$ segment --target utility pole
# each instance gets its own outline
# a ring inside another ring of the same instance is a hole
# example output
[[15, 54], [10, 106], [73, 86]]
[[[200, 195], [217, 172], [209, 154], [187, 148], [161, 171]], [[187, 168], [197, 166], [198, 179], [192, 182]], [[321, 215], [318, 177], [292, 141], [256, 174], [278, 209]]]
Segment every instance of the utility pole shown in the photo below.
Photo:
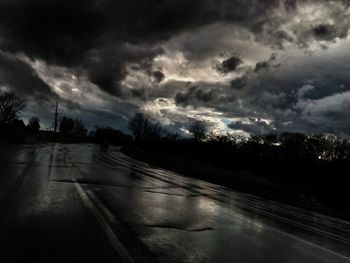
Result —
[[57, 131], [57, 127], [58, 117], [58, 100], [56, 103], [55, 117], [54, 126], [54, 133], [58, 132]]

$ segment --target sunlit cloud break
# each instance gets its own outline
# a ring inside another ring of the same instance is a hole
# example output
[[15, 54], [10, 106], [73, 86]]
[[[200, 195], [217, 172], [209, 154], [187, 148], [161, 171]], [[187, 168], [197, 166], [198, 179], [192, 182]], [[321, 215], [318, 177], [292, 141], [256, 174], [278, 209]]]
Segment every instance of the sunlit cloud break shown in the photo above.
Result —
[[138, 1], [138, 8], [121, 1], [69, 1], [17, 0], [1, 2], [0, 7], [0, 91], [13, 91], [29, 99], [26, 114], [39, 116], [48, 128], [51, 124], [52, 113], [56, 100], [60, 101], [60, 110], [62, 114], [82, 117], [90, 128], [96, 125], [109, 125], [127, 132], [127, 122], [135, 112], [143, 111], [157, 120], [169, 130], [185, 134], [189, 122], [197, 119], [207, 123], [213, 132], [226, 132], [259, 133], [293, 131], [317, 134], [321, 132], [350, 135], [348, 116], [350, 101], [349, 46], [350, 10], [348, 1], [298, 0], [255, 1], [222, 0], [214, 1], [165, 1], [161, 4], [151, 1]]

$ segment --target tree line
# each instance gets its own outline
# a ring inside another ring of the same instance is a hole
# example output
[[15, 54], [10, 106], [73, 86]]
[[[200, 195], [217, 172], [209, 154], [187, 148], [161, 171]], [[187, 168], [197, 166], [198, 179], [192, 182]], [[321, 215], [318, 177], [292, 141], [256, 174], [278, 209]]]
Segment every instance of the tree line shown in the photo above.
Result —
[[219, 154], [221, 160], [226, 160], [227, 156], [220, 156], [222, 152], [231, 153], [231, 155], [246, 156], [252, 159], [261, 158], [265, 160], [304, 160], [322, 162], [340, 160], [350, 160], [350, 143], [348, 139], [329, 134], [308, 135], [300, 133], [289, 133], [289, 132], [270, 134], [256, 134], [249, 137], [238, 134], [228, 133], [217, 133], [209, 132], [205, 123], [200, 121], [195, 121], [190, 124], [188, 130], [190, 134], [189, 138], [180, 137], [176, 134], [171, 133], [161, 126], [159, 122], [153, 120], [143, 113], [136, 113], [129, 123], [128, 128], [132, 132], [135, 143], [144, 148], [162, 148], [163, 144], [167, 150], [171, 144], [175, 149], [177, 145], [187, 146], [192, 149], [185, 152], [195, 152], [196, 157], [201, 156], [202, 149], [197, 152], [196, 148], [201, 148], [205, 147], [215, 155], [210, 157], [214, 159]]
[[[203, 173], [207, 173], [213, 182], [219, 182], [219, 171], [225, 170], [233, 174], [237, 172], [246, 172], [256, 174], [267, 178], [279, 188], [279, 193], [289, 195], [293, 193], [297, 196], [310, 196], [340, 211], [348, 207], [350, 200], [348, 193], [348, 172], [350, 165], [350, 143], [348, 138], [327, 134], [308, 135], [299, 133], [254, 134], [248, 137], [237, 134], [227, 133], [218, 134], [210, 132], [206, 124], [200, 121], [194, 121], [188, 124], [189, 137], [184, 137], [168, 130], [157, 121], [142, 113], [136, 113], [129, 121], [128, 128], [132, 136], [110, 127], [96, 126], [94, 130], [89, 132], [82, 120], [64, 116], [60, 120], [57, 134], [48, 138], [53, 141], [107, 143], [125, 146], [123, 151], [135, 157], [168, 169], [191, 175], [195, 174], [199, 170], [199, 177], [203, 179]], [[19, 141], [29, 135], [41, 133], [52, 134], [54, 133], [40, 130], [40, 119], [34, 116], [30, 118], [26, 126], [19, 117], [25, 108], [25, 101], [13, 93], [2, 93], [0, 97], [0, 139]], [[225, 182], [233, 183], [234, 179], [230, 177]], [[255, 186], [252, 191], [257, 191]]]
[[[306, 200], [313, 200], [335, 211], [341, 211], [350, 215], [350, 197], [348, 193], [349, 183], [348, 171], [350, 167], [350, 143], [348, 139], [329, 134], [321, 134], [309, 135], [298, 133], [255, 134], [248, 137], [237, 134], [228, 133], [220, 134], [209, 132], [204, 122], [195, 121], [189, 125], [188, 129], [190, 134], [188, 138], [181, 137], [168, 132], [155, 121], [143, 114], [139, 113], [130, 120], [129, 127], [134, 137], [133, 145], [126, 149], [125, 153], [133, 157], [182, 174], [203, 178], [212, 182], [234, 187], [249, 192], [284, 201], [297, 202], [300, 206], [305, 200], [300, 197], [307, 197]], [[252, 186], [242, 183], [242, 179], [235, 179], [235, 174], [253, 174], [273, 182], [274, 188], [265, 188], [256, 184]], [[221, 176], [222, 173], [230, 176]], [[314, 203], [310, 206], [315, 208]]]
[[[196, 158], [227, 165], [231, 159], [263, 160], [265, 163], [272, 160], [277, 161], [294, 161], [323, 162], [350, 160], [350, 144], [348, 139], [331, 135], [307, 135], [299, 133], [258, 134], [247, 137], [236, 134], [221, 134], [209, 133], [206, 124], [200, 121], [193, 121], [188, 128], [190, 135], [187, 139], [167, 130], [157, 121], [142, 113], [136, 113], [129, 121], [128, 128], [133, 136], [133, 140], [130, 136], [110, 127], [96, 126], [94, 130], [89, 133], [83, 121], [64, 116], [59, 121], [59, 132], [62, 136], [76, 138], [89, 138], [96, 142], [106, 141], [116, 144], [129, 144], [132, 140], [137, 147], [150, 150], [171, 152], [175, 154], [184, 152], [192, 158]], [[34, 116], [29, 119], [27, 126], [19, 117], [25, 108], [26, 102], [14, 93], [6, 92], [0, 95], [0, 135], [23, 135], [40, 130], [40, 119]]]
[[107, 141], [114, 144], [125, 144], [131, 141], [131, 137], [111, 127], [100, 126], [96, 126], [94, 130], [89, 132], [84, 123], [81, 119], [75, 119], [68, 116], [62, 116], [59, 121], [58, 126], [58, 131], [56, 134], [52, 131], [39, 130], [41, 129], [40, 119], [35, 116], [29, 118], [27, 125], [24, 122], [20, 117], [26, 106], [26, 101], [21, 98], [12, 92], [5, 92], [0, 95], [0, 140], [7, 142], [23, 142], [27, 137], [40, 134], [47, 140], [51, 141], [74, 142], [98, 142]]

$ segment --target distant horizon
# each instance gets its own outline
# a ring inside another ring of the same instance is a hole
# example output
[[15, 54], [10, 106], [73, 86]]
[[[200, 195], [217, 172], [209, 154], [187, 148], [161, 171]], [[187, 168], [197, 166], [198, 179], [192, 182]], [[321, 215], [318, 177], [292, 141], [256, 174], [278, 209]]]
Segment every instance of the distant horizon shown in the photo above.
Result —
[[[269, 132], [261, 133], [249, 133], [243, 130], [237, 130], [233, 131], [229, 131], [227, 132], [223, 131], [219, 131], [212, 133], [218, 135], [223, 135], [227, 134], [241, 136], [245, 137], [249, 137], [257, 135], [259, 136], [270, 135], [277, 135], [285, 133], [290, 133], [303, 134], [309, 137], [320, 135], [329, 136], [342, 137], [340, 138], [350, 139], [350, 135], [346, 134], [338, 134], [330, 132], [309, 133], [305, 132], [297, 131], [277, 131], [279, 130]], [[82, 120], [85, 125], [89, 133], [95, 131], [97, 127], [102, 128], [109, 127], [122, 132], [127, 135], [132, 135], [132, 132], [126, 127], [121, 129], [113, 125], [113, 123], [105, 125], [98, 125], [93, 124], [87, 125], [82, 118], [77, 117], [72, 119], [77, 119]], [[42, 119], [39, 118], [40, 122], [40, 127], [39, 131], [54, 131], [54, 125], [49, 126], [45, 126], [45, 122], [42, 122]], [[176, 134], [182, 138], [186, 139], [191, 137], [191, 134], [178, 133], [175, 131], [172, 133]], [[35, 116], [30, 116], [27, 118], [20, 118], [27, 126], [29, 123], [29, 118]], [[64, 115], [61, 117], [70, 117], [70, 115]], [[212, 131], [209, 130], [206, 134], [209, 135]], [[191, 125], [191, 122], [186, 125]], [[60, 117], [58, 123], [60, 123]], [[154, 118], [153, 121], [157, 121]], [[162, 127], [165, 128], [167, 127]]]

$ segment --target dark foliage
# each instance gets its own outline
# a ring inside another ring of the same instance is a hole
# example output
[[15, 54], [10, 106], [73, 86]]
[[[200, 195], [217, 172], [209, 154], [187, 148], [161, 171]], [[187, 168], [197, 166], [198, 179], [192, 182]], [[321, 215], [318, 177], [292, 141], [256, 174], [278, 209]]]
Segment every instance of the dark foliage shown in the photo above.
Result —
[[[350, 143], [348, 139], [329, 135], [317, 135], [309, 136], [298, 133], [284, 133], [280, 134], [256, 135], [249, 138], [228, 134], [220, 135], [210, 134], [199, 140], [173, 138], [169, 136], [165, 136], [160, 139], [138, 144], [142, 149], [143, 155], [147, 152], [160, 156], [164, 159], [176, 159], [178, 163], [191, 161], [196, 163], [210, 164], [214, 167], [239, 172], [248, 172], [267, 178], [277, 186], [281, 192], [287, 195], [301, 195], [310, 196], [322, 203], [331, 206], [337, 210], [344, 210], [350, 200], [346, 186], [349, 178], [347, 171], [350, 167]], [[193, 171], [184, 167], [171, 167], [165, 167], [179, 172], [191, 174]], [[210, 180], [215, 182], [215, 176], [219, 180], [217, 175], [213, 174]]]
[[11, 124], [1, 124], [0, 122], [0, 142], [6, 142], [4, 143], [15, 142], [22, 142], [26, 136], [30, 133], [29, 128], [25, 126], [24, 122], [22, 120], [14, 119]]
[[193, 139], [193, 140], [197, 141], [201, 141], [202, 140], [205, 138], [207, 132], [207, 128], [205, 124], [204, 123], [199, 121], [196, 121], [192, 123], [189, 128], [189, 132], [190, 132]]
[[136, 142], [140, 144], [145, 144], [150, 145], [154, 142], [160, 140], [167, 135], [167, 131], [160, 125], [160, 123], [153, 120], [149, 117], [142, 113], [136, 113], [132, 119], [129, 122], [128, 128], [132, 133]]
[[125, 145], [129, 144], [132, 140], [132, 137], [129, 135], [127, 135], [120, 131], [112, 128], [110, 127], [96, 127], [96, 129], [91, 135], [96, 143], [103, 143], [105, 142], [116, 145]]
[[74, 119], [74, 124], [72, 132], [73, 135], [80, 137], [86, 137], [87, 135], [88, 130], [86, 129], [85, 125], [82, 120], [76, 119], [75, 121]]
[[149, 118], [142, 113], [136, 113], [133, 118], [129, 121], [128, 127], [129, 129], [132, 133], [136, 141], [144, 141], [148, 136], [149, 131], [150, 133], [151, 122]]
[[29, 120], [29, 125], [28, 123], [29, 128], [30, 128], [35, 131], [36, 131], [40, 129], [40, 122], [39, 118], [35, 117], [31, 117]]
[[14, 93], [10, 92], [9, 92], [1, 94], [0, 97], [0, 124], [5, 125], [11, 125], [14, 121], [18, 119], [18, 116], [25, 107], [25, 101], [23, 100]]
[[64, 135], [69, 135], [77, 137], [86, 137], [87, 135], [87, 130], [82, 120], [77, 119], [75, 120], [71, 118], [65, 116], [60, 120], [59, 131]]
[[19, 97], [15, 93], [9, 92], [8, 93], [4, 93], [0, 95], [0, 141], [7, 142], [19, 141], [23, 141], [24, 137], [29, 132], [27, 128], [22, 120], [18, 119], [19, 115], [25, 107], [25, 101]]
[[60, 120], [59, 131], [63, 134], [67, 134], [72, 133], [74, 126], [74, 120], [72, 118], [66, 117], [65, 116]]

